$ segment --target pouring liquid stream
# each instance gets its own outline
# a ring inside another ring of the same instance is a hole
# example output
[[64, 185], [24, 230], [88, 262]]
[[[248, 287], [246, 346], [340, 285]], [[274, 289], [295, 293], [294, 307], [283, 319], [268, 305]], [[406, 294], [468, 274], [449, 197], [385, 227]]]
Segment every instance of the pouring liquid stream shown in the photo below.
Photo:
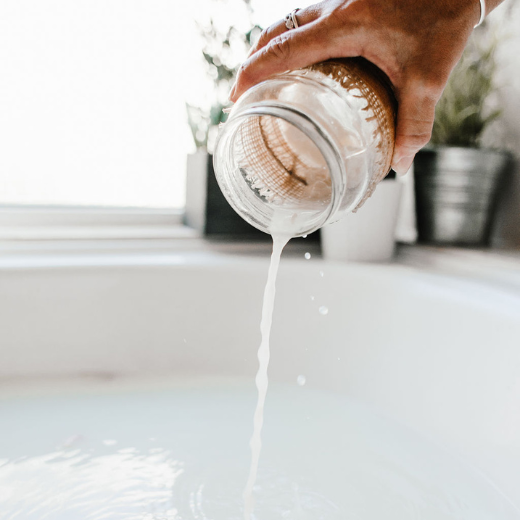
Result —
[[261, 449], [261, 432], [263, 424], [264, 408], [268, 385], [268, 369], [270, 357], [270, 337], [276, 289], [276, 281], [281, 254], [285, 246], [289, 241], [292, 235], [273, 233], [273, 249], [263, 301], [261, 325], [261, 342], [258, 352], [259, 367], [256, 377], [256, 385], [258, 393], [257, 403], [254, 415], [254, 430], [250, 441], [251, 453], [251, 464], [248, 479], [243, 493], [244, 505], [244, 520], [252, 520], [254, 504], [253, 490], [256, 482]]

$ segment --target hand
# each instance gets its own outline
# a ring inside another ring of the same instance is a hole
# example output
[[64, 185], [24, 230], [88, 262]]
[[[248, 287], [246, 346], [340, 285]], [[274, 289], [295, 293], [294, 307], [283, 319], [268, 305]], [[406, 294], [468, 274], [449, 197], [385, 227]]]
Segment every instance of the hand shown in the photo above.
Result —
[[283, 19], [265, 30], [241, 67], [229, 99], [234, 102], [249, 88], [275, 74], [303, 67], [332, 58], [362, 56], [372, 62], [385, 72], [394, 86], [399, 105], [397, 118], [396, 139], [392, 167], [399, 173], [405, 173], [409, 168], [417, 151], [430, 140], [435, 108], [452, 70], [460, 58], [466, 43], [480, 16], [479, 0], [325, 0], [317, 4], [298, 11], [296, 15], [300, 28], [287, 30]]

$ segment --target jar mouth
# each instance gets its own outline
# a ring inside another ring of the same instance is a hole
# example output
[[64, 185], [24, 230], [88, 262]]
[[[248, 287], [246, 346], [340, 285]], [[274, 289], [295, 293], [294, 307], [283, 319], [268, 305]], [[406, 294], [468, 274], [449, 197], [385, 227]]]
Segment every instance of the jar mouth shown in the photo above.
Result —
[[288, 234], [295, 237], [311, 233], [322, 227], [338, 211], [345, 188], [344, 166], [338, 150], [322, 127], [298, 109], [270, 102], [250, 106], [236, 114], [222, 128], [217, 141], [214, 157], [214, 164], [217, 181], [224, 195], [232, 207], [249, 223], [261, 231], [271, 234]]

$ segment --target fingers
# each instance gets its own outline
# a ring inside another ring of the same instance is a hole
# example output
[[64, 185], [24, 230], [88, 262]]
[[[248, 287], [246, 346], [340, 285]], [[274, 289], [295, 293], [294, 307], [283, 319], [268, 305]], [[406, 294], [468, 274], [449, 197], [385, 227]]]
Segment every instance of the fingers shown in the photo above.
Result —
[[273, 24], [262, 31], [258, 40], [255, 44], [250, 50], [248, 54], [248, 58], [262, 48], [271, 40], [277, 36], [288, 30], [285, 24], [285, 20], [280, 20]]
[[403, 89], [398, 95], [399, 101], [399, 108], [397, 118], [396, 137], [392, 167], [398, 174], [403, 175], [408, 171], [413, 161], [415, 154], [430, 141], [435, 113], [435, 105], [438, 98], [437, 95], [420, 88], [416, 85], [412, 88]]
[[[247, 57], [249, 57], [265, 46], [274, 38], [280, 35], [288, 30], [285, 24], [285, 19], [282, 19], [268, 27], [267, 29], [263, 30], [257, 42], [251, 49]], [[299, 27], [311, 23], [320, 17], [320, 11], [319, 6], [315, 5], [303, 9], [297, 10], [296, 17]]]
[[[297, 29], [287, 30], [272, 39], [244, 62], [239, 71], [235, 85], [230, 94], [230, 100], [234, 102], [239, 98], [241, 94], [254, 85], [275, 74], [304, 67], [334, 57], [338, 52], [338, 45], [336, 45], [336, 38], [322, 21], [318, 19]], [[341, 34], [341, 55], [345, 57], [360, 55], [359, 43], [353, 35], [346, 36]]]

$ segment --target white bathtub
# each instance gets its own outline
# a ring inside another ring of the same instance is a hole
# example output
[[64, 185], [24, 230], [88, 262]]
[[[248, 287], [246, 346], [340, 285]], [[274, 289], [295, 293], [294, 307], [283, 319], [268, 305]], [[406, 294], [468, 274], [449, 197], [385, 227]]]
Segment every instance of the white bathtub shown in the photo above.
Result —
[[[308, 387], [344, 394], [433, 439], [482, 473], [520, 509], [520, 290], [472, 277], [437, 274], [403, 266], [345, 265], [291, 258], [282, 259], [272, 334], [270, 379], [296, 385], [297, 377], [304, 374]], [[50, 384], [59, 389], [62, 380], [82, 380], [93, 387], [108, 379], [112, 386], [142, 378], [161, 381], [203, 375], [253, 379], [256, 370], [261, 300], [269, 259], [200, 253], [191, 255], [175, 254], [149, 259], [67, 262], [59, 268], [52, 262], [22, 266], [14, 264], [0, 269], [0, 393], [6, 402], [23, 393], [38, 393]], [[323, 305], [329, 310], [326, 316], [318, 311]]]

